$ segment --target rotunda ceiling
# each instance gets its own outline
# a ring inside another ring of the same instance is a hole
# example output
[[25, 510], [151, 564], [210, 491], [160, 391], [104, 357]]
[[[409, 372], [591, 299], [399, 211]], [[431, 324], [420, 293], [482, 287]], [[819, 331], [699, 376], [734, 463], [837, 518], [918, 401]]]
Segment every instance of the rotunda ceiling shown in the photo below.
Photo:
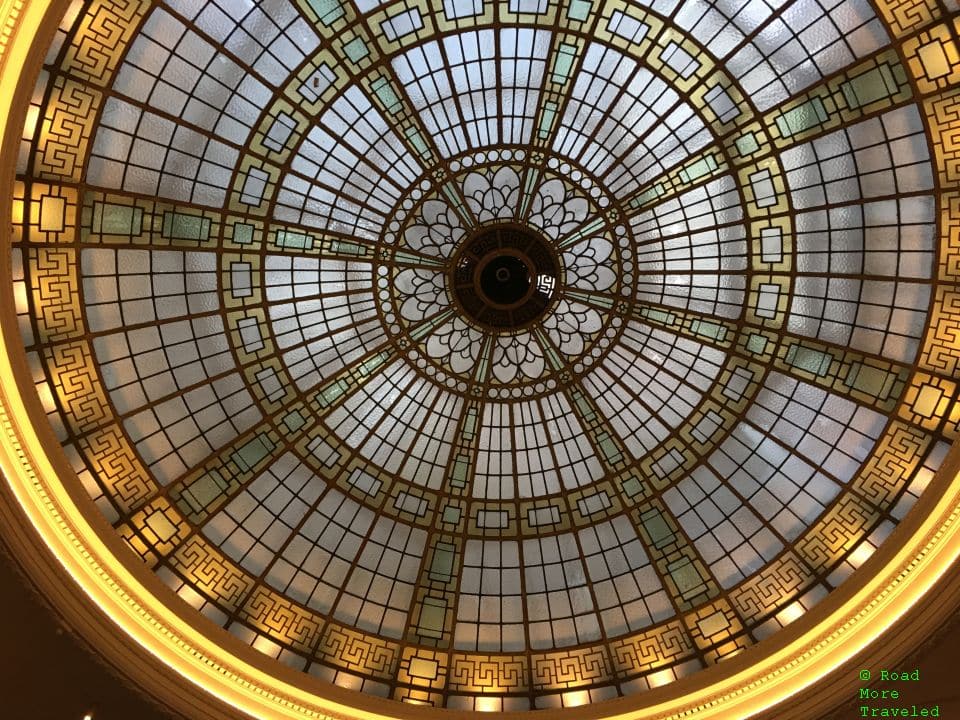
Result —
[[570, 706], [641, 693], [689, 676], [753, 647], [817, 606], [881, 547], [927, 487], [956, 434], [954, 347], [957, 203], [943, 159], [956, 153], [956, 100], [932, 101], [960, 75], [955, 0], [912, 27], [896, 2], [442, 0], [436, 3], [329, 0], [76, 0], [60, 19], [26, 112], [13, 189], [12, 279], [15, 303], [2, 320], [17, 331], [33, 384], [21, 390], [45, 414], [80, 487], [129, 548], [127, 562], [144, 564], [200, 616], [285, 666], [370, 695], [460, 710], [515, 710]]

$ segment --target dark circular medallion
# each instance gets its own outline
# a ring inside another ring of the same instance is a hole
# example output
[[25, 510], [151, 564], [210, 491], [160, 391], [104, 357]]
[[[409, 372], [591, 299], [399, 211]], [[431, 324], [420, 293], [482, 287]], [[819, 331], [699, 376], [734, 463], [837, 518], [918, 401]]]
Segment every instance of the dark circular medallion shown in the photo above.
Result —
[[496, 249], [481, 262], [479, 270], [479, 292], [488, 303], [505, 307], [515, 305], [525, 299], [533, 285], [530, 270], [523, 258]]
[[541, 237], [527, 228], [508, 225], [482, 228], [463, 243], [456, 253], [448, 279], [455, 299], [469, 318], [487, 328], [499, 331], [509, 331], [526, 326], [541, 318], [551, 304], [556, 293], [559, 276], [559, 263], [552, 247]]

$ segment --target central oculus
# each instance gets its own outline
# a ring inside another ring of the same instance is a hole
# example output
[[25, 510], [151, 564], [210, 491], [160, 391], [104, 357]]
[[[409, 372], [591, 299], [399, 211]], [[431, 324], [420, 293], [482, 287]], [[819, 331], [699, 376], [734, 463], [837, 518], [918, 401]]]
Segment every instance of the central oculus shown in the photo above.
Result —
[[510, 307], [515, 305], [527, 297], [534, 286], [529, 265], [524, 257], [503, 251], [497, 250], [481, 259], [478, 270], [479, 278], [479, 292], [489, 304]]
[[469, 319], [486, 328], [498, 331], [510, 331], [530, 325], [540, 319], [552, 303], [557, 290], [559, 263], [552, 247], [540, 236], [526, 227], [511, 225], [500, 225], [481, 228], [461, 245], [454, 256], [448, 279], [454, 299]]

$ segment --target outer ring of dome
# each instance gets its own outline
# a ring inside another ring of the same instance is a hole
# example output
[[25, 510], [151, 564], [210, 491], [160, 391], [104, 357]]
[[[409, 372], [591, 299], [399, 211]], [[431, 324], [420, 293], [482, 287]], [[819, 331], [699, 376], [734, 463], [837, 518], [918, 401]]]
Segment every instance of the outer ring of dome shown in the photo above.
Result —
[[[236, 717], [239, 712], [261, 717], [450, 717], [450, 711], [414, 710], [307, 678], [272, 663], [224, 633], [201, 628], [175, 610], [172, 593], [145, 569], [124, 564], [119, 540], [70, 479], [72, 473], [35, 397], [22, 398], [15, 388], [30, 377], [15, 333], [12, 292], [7, 284], [0, 299], [3, 335], [0, 349], [0, 465], [6, 478], [0, 521], [7, 542], [31, 577], [77, 630], [112, 661], [161, 700], [192, 717]], [[660, 689], [600, 704], [561, 711], [571, 718], [680, 718], [694, 713], [703, 718], [754, 716], [799, 694], [857, 657], [866, 665], [895, 657], [896, 641], [918, 634], [920, 628], [896, 623], [922, 610], [928, 631], [950, 614], [960, 594], [960, 582], [946, 575], [960, 556], [960, 457], [954, 447], [928, 489], [888, 543], [863, 565], [864, 571], [770, 641], [761, 655], [752, 648], [731, 660]], [[16, 145], [30, 89], [43, 57], [32, 50], [50, 40], [66, 2], [5, 0], [0, 7], [0, 100], [14, 110], [0, 119], [4, 150], [0, 164], [0, 213], [11, 213], [12, 181]], [[817, 695], [823, 704], [793, 702], [775, 713], [778, 718], [810, 717], [814, 707], [824, 709], [852, 692], [857, 683], [838, 680]], [[0, 255], [0, 273], [11, 271], [9, 254]], [[941, 171], [949, 160], [938, 154]]]

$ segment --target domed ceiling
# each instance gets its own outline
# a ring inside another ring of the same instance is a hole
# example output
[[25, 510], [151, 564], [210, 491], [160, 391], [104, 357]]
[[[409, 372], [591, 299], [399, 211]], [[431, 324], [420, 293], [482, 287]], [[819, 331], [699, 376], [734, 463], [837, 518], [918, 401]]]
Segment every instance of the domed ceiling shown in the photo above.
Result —
[[370, 0], [76, 0], [65, 10], [29, 104], [16, 168], [12, 254], [15, 307], [10, 309], [35, 386], [22, 391], [42, 407], [81, 487], [129, 548], [127, 563], [143, 563], [199, 614], [283, 665], [367, 694], [452, 709], [513, 710], [581, 705], [666, 685], [750, 648], [814, 608], [876, 551], [921, 496], [956, 434], [957, 225], [956, 134], [959, 76], [957, 2], [736, 1]]

